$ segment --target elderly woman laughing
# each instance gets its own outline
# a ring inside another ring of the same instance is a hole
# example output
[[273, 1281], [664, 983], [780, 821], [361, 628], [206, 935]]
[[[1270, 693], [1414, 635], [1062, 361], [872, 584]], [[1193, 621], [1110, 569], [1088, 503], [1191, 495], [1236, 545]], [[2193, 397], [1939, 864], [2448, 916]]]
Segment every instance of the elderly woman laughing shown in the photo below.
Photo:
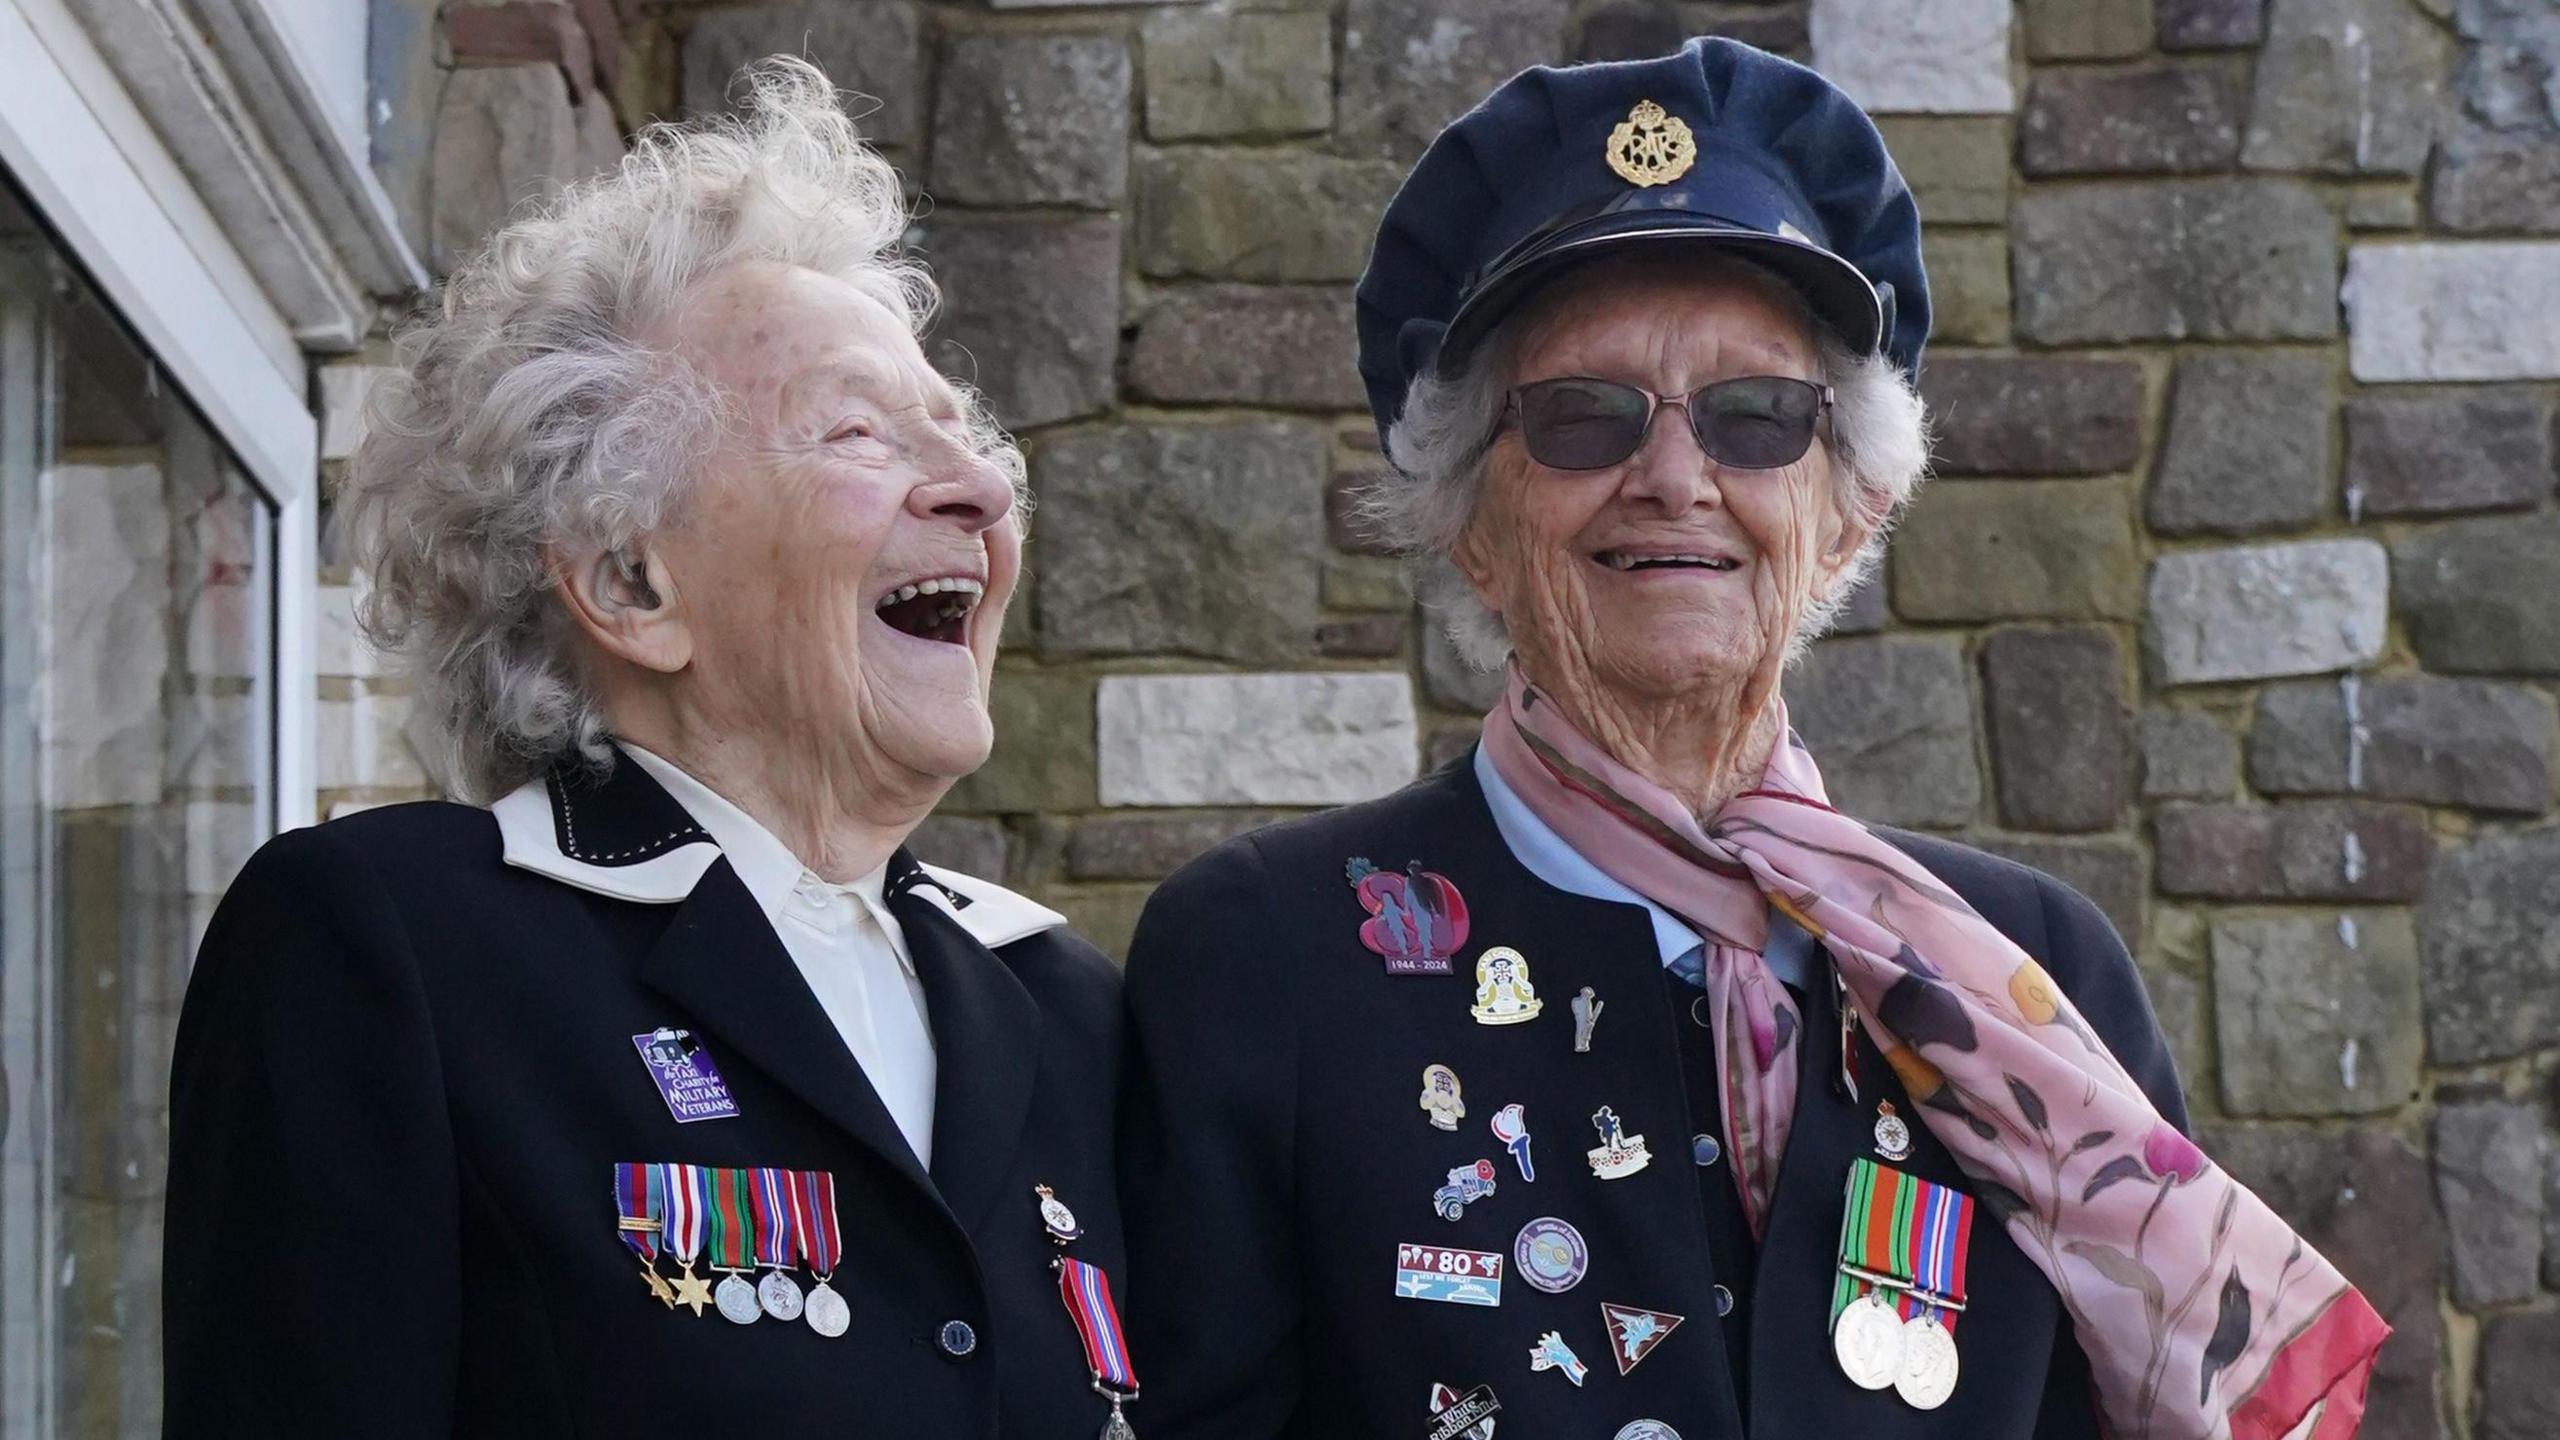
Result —
[[210, 926], [177, 1039], [165, 1273], [170, 1435], [747, 1434], [881, 1417], [906, 1436], [1094, 1436], [1133, 1386], [1106, 1289], [1121, 1260], [1109, 1160], [1121, 1029], [1115, 971], [1051, 912], [986, 882], [918, 864], [905, 838], [991, 747], [987, 689], [1020, 554], [1018, 454], [917, 347], [932, 288], [896, 248], [908, 217], [894, 172], [858, 140], [822, 76], [795, 61], [753, 71], [746, 119], [650, 131], [619, 169], [510, 226], [452, 278], [440, 312], [414, 330], [343, 496], [356, 561], [372, 575], [371, 628], [407, 664], [453, 791], [468, 801], [380, 809], [277, 839], [250, 863]]
[[2240, 1437], [2351, 1433], [2382, 1324], [2337, 1273], [2185, 1139], [2180, 1089], [2129, 956], [2091, 904], [2050, 878], [1948, 841], [1871, 827], [1828, 806], [1816, 760], [1788, 730], [1782, 676], [1866, 570], [1924, 466], [1923, 412], [1910, 384], [1929, 322], [1915, 207], [1866, 116], [1810, 70], [1713, 39], [1659, 61], [1524, 73], [1439, 137], [1390, 207], [1360, 291], [1361, 365], [1397, 475], [1373, 499], [1465, 653], [1507, 678], [1472, 757], [1392, 797], [1231, 841], [1166, 884], [1143, 919], [1128, 968], [1135, 1057], [1123, 1170], [1140, 1343], [1160, 1370], [1156, 1437], [1381, 1435], [1671, 1437]]

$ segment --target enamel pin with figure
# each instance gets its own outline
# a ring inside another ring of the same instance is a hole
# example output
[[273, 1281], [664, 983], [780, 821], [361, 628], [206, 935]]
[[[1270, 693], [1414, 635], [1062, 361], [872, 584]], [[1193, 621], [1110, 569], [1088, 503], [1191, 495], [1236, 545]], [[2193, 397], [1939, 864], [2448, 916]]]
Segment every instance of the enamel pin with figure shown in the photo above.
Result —
[[1594, 1174], [1601, 1179], [1623, 1178], [1643, 1170], [1651, 1160], [1644, 1135], [1624, 1135], [1621, 1123], [1611, 1107], [1603, 1106], [1591, 1117], [1602, 1143], [1586, 1153]]
[[1359, 928], [1361, 943], [1384, 959], [1387, 974], [1451, 974], [1453, 958], [1469, 935], [1466, 903], [1454, 884], [1444, 876], [1423, 870], [1418, 861], [1410, 862], [1404, 874], [1380, 869], [1365, 857], [1354, 857], [1346, 863], [1346, 876], [1355, 889], [1355, 895], [1370, 917]]
[[1528, 960], [1518, 951], [1509, 947], [1488, 948], [1478, 959], [1476, 1001], [1470, 1012], [1480, 1024], [1505, 1025], [1521, 1023], [1535, 1018], [1544, 1007], [1530, 978]]
[[1451, 1067], [1435, 1063], [1424, 1068], [1419, 1105], [1434, 1128], [1455, 1132], [1458, 1121], [1466, 1115], [1460, 1082]]
[[1593, 988], [1585, 985], [1570, 1003], [1575, 1024], [1574, 1053], [1589, 1053], [1597, 1020], [1605, 1008], [1605, 1002], [1599, 1001]]

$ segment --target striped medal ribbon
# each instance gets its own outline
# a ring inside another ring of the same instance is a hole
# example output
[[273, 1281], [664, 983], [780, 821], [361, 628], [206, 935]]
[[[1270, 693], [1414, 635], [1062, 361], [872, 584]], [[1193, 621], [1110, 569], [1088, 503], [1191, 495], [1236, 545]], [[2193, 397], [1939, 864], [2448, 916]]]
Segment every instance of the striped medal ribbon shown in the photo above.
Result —
[[750, 1324], [761, 1318], [762, 1308], [755, 1285], [745, 1275], [752, 1269], [755, 1232], [755, 1214], [747, 1170], [722, 1168], [709, 1171], [711, 1268], [724, 1274], [715, 1293], [715, 1301], [722, 1316], [737, 1324]]
[[758, 1299], [765, 1314], [786, 1322], [800, 1318], [805, 1307], [803, 1292], [787, 1272], [797, 1258], [797, 1226], [789, 1171], [771, 1167], [761, 1167], [748, 1172], [756, 1226], [755, 1263], [768, 1268], [757, 1284]]
[[846, 1334], [850, 1324], [850, 1307], [829, 1283], [842, 1251], [835, 1182], [832, 1173], [787, 1171], [783, 1173], [789, 1191], [795, 1231], [816, 1283], [806, 1297], [804, 1314], [809, 1325], [821, 1335], [832, 1339]]
[[1974, 1200], [1961, 1192], [1860, 1157], [1849, 1174], [1832, 1308], [1835, 1356], [1850, 1379], [1868, 1389], [1894, 1388], [1908, 1402], [1922, 1409], [1935, 1409], [1951, 1394], [1958, 1369], [1953, 1331], [1966, 1302], [1966, 1271]]
[[665, 1226], [664, 1182], [657, 1166], [644, 1163], [616, 1163], [614, 1182], [618, 1236], [639, 1260], [651, 1295], [672, 1310], [675, 1303], [674, 1293], [655, 1266]]
[[665, 1207], [665, 1243], [683, 1270], [673, 1282], [674, 1303], [688, 1307], [698, 1317], [712, 1298], [709, 1283], [694, 1274], [693, 1265], [701, 1253], [704, 1235], [708, 1176], [702, 1167], [669, 1162], [657, 1167], [661, 1175]]
[[1062, 1298], [1083, 1343], [1094, 1389], [1111, 1402], [1111, 1413], [1101, 1433], [1101, 1440], [1135, 1440], [1135, 1433], [1123, 1414], [1123, 1405], [1138, 1398], [1139, 1387], [1106, 1275], [1097, 1266], [1063, 1255], [1056, 1260]]

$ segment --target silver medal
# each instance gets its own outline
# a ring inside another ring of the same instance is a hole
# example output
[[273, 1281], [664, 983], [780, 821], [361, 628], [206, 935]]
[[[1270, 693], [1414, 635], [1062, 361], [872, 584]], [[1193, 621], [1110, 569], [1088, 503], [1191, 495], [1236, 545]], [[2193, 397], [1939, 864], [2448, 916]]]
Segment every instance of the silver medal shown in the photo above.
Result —
[[1834, 1325], [1834, 1353], [1845, 1375], [1862, 1388], [1876, 1391], [1894, 1385], [1901, 1369], [1904, 1331], [1893, 1305], [1872, 1290], [1847, 1306]]
[[1100, 1440], [1136, 1440], [1136, 1433], [1124, 1416], [1119, 1398], [1114, 1397], [1111, 1413], [1100, 1435]]
[[1908, 1404], [1923, 1410], [1932, 1410], [1944, 1404], [1951, 1395], [1958, 1377], [1959, 1363], [1957, 1348], [1948, 1330], [1930, 1312], [1903, 1323], [1898, 1368], [1894, 1378], [1894, 1389]]
[[808, 1294], [805, 1303], [805, 1316], [812, 1329], [822, 1336], [834, 1338], [844, 1335], [849, 1327], [850, 1316], [847, 1304], [830, 1286], [826, 1280], [820, 1279]]
[[757, 1292], [763, 1310], [777, 1320], [787, 1322], [800, 1318], [804, 1309], [803, 1295], [796, 1283], [783, 1270], [775, 1269], [765, 1273], [758, 1283]]
[[752, 1324], [763, 1314], [756, 1286], [738, 1273], [732, 1272], [725, 1276], [716, 1288], [715, 1303], [723, 1317], [737, 1324]]

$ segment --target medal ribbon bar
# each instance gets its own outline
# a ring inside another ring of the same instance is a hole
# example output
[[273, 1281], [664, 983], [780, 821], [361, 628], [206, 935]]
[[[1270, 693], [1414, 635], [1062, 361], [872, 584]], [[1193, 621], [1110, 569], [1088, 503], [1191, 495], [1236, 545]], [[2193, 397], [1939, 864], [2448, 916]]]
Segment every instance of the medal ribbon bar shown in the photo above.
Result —
[[1057, 1259], [1062, 1298], [1081, 1337], [1096, 1388], [1111, 1396], [1115, 1403], [1136, 1397], [1139, 1388], [1106, 1276], [1097, 1266], [1068, 1257]]
[[1834, 1323], [1849, 1305], [1871, 1290], [1884, 1294], [1901, 1318], [1929, 1315], [1952, 1332], [1957, 1314], [1964, 1309], [1972, 1198], [1948, 1186], [1926, 1181], [1863, 1158], [1853, 1161], [1848, 1186], [1832, 1312]]
[[680, 1264], [689, 1269], [702, 1249], [704, 1225], [705, 1176], [701, 1167], [670, 1162], [659, 1167], [662, 1174], [666, 1208], [666, 1246]]
[[781, 1269], [790, 1267], [796, 1259], [796, 1232], [790, 1186], [785, 1177], [792, 1173], [774, 1167], [763, 1167], [747, 1172], [756, 1220], [755, 1259], [758, 1264]]
[[660, 1247], [660, 1236], [664, 1227], [664, 1188], [657, 1166], [643, 1163], [617, 1163], [615, 1167], [615, 1193], [619, 1219], [617, 1229], [624, 1244], [647, 1266], [652, 1266]]
[[732, 1169], [708, 1170], [710, 1196], [711, 1268], [733, 1272], [750, 1268], [754, 1241], [753, 1218], [755, 1212], [749, 1192], [748, 1172]]
[[812, 1273], [822, 1282], [830, 1277], [842, 1252], [833, 1175], [829, 1172], [791, 1172], [797, 1224]]

